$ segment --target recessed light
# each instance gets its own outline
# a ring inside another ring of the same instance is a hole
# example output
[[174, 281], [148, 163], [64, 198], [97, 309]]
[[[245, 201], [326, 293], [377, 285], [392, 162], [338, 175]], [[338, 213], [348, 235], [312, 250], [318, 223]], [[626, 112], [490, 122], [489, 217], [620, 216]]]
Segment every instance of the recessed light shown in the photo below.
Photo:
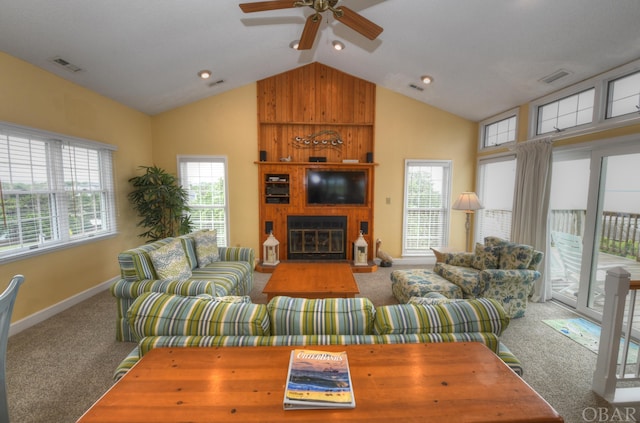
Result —
[[207, 70], [202, 70], [198, 72], [198, 76], [203, 79], [207, 79], [211, 77], [212, 73], [211, 71]]
[[345, 47], [345, 45], [341, 42], [336, 40], [332, 42], [332, 44], [334, 49], [340, 51], [344, 49]]
[[428, 75], [424, 75], [421, 77], [421, 81], [425, 84], [431, 84], [433, 81], [433, 77], [432, 77]]
[[297, 50], [299, 45], [299, 40], [293, 40], [289, 45], [290, 48], [295, 49]]

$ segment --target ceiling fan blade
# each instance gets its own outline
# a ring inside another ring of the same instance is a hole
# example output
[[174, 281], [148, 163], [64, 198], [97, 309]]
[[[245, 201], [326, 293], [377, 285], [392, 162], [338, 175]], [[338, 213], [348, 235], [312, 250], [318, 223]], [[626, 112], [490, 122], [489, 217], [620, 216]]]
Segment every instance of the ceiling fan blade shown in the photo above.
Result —
[[248, 13], [281, 9], [290, 8], [296, 7], [295, 0], [274, 0], [270, 1], [265, 1], [249, 3], [244, 3], [238, 4], [244, 13]]
[[343, 23], [352, 29], [358, 32], [367, 38], [373, 40], [377, 38], [383, 30], [383, 28], [354, 11], [341, 5], [338, 10], [342, 11], [342, 16], [335, 15], [336, 19]]
[[318, 14], [313, 14], [308, 17], [305, 24], [298, 46], [297, 50], [306, 50], [311, 49], [313, 45], [320, 25], [322, 20], [321, 16]]

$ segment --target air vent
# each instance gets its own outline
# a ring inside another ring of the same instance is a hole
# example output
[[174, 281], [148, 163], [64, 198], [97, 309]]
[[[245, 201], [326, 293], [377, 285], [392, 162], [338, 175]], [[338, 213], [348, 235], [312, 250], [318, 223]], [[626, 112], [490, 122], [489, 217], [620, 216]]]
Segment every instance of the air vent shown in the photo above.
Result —
[[414, 84], [409, 84], [409, 87], [416, 90], [421, 92], [424, 91], [424, 88], [421, 87]]
[[215, 81], [208, 84], [209, 87], [213, 87], [224, 83], [226, 81], [222, 80], [217, 80], [219, 81]]
[[572, 72], [563, 69], [559, 69], [561, 70], [556, 71], [551, 74], [546, 76], [539, 80], [547, 84], [551, 84], [563, 78], [572, 74]]
[[75, 73], [83, 71], [83, 69], [78, 66], [73, 64], [59, 56], [57, 56], [50, 59], [51, 62], [65, 69], [70, 72]]

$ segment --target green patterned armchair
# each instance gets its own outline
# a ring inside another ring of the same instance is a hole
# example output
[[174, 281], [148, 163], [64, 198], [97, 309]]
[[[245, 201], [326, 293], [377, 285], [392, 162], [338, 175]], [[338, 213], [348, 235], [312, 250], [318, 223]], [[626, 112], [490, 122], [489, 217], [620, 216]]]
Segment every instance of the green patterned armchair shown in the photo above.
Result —
[[544, 258], [544, 254], [530, 246], [512, 243], [496, 237], [487, 237], [484, 244], [476, 244], [474, 253], [442, 253], [434, 268], [434, 272], [460, 287], [465, 298], [488, 297], [500, 301], [509, 316], [515, 318], [524, 316], [533, 283], [542, 275], [536, 270]]

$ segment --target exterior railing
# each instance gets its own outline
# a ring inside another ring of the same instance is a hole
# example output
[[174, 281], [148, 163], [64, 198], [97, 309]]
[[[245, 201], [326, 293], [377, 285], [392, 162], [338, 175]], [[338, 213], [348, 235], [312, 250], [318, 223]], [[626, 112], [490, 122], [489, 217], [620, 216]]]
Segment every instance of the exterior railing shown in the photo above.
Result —
[[[592, 383], [592, 390], [612, 404], [626, 404], [640, 402], [640, 364], [636, 363], [629, 365], [627, 361], [631, 343], [631, 336], [636, 303], [636, 294], [640, 287], [640, 280], [630, 280], [630, 273], [621, 267], [617, 267], [608, 270], [605, 282], [605, 300], [597, 361]], [[624, 338], [624, 344], [620, 340]], [[625, 314], [625, 303], [627, 309]]]
[[[640, 222], [640, 214], [633, 213], [604, 211], [601, 217], [600, 252], [601, 252], [634, 259], [640, 262], [640, 228], [637, 227]], [[586, 216], [586, 210], [550, 210], [550, 230], [568, 233], [574, 235], [583, 236]]]

